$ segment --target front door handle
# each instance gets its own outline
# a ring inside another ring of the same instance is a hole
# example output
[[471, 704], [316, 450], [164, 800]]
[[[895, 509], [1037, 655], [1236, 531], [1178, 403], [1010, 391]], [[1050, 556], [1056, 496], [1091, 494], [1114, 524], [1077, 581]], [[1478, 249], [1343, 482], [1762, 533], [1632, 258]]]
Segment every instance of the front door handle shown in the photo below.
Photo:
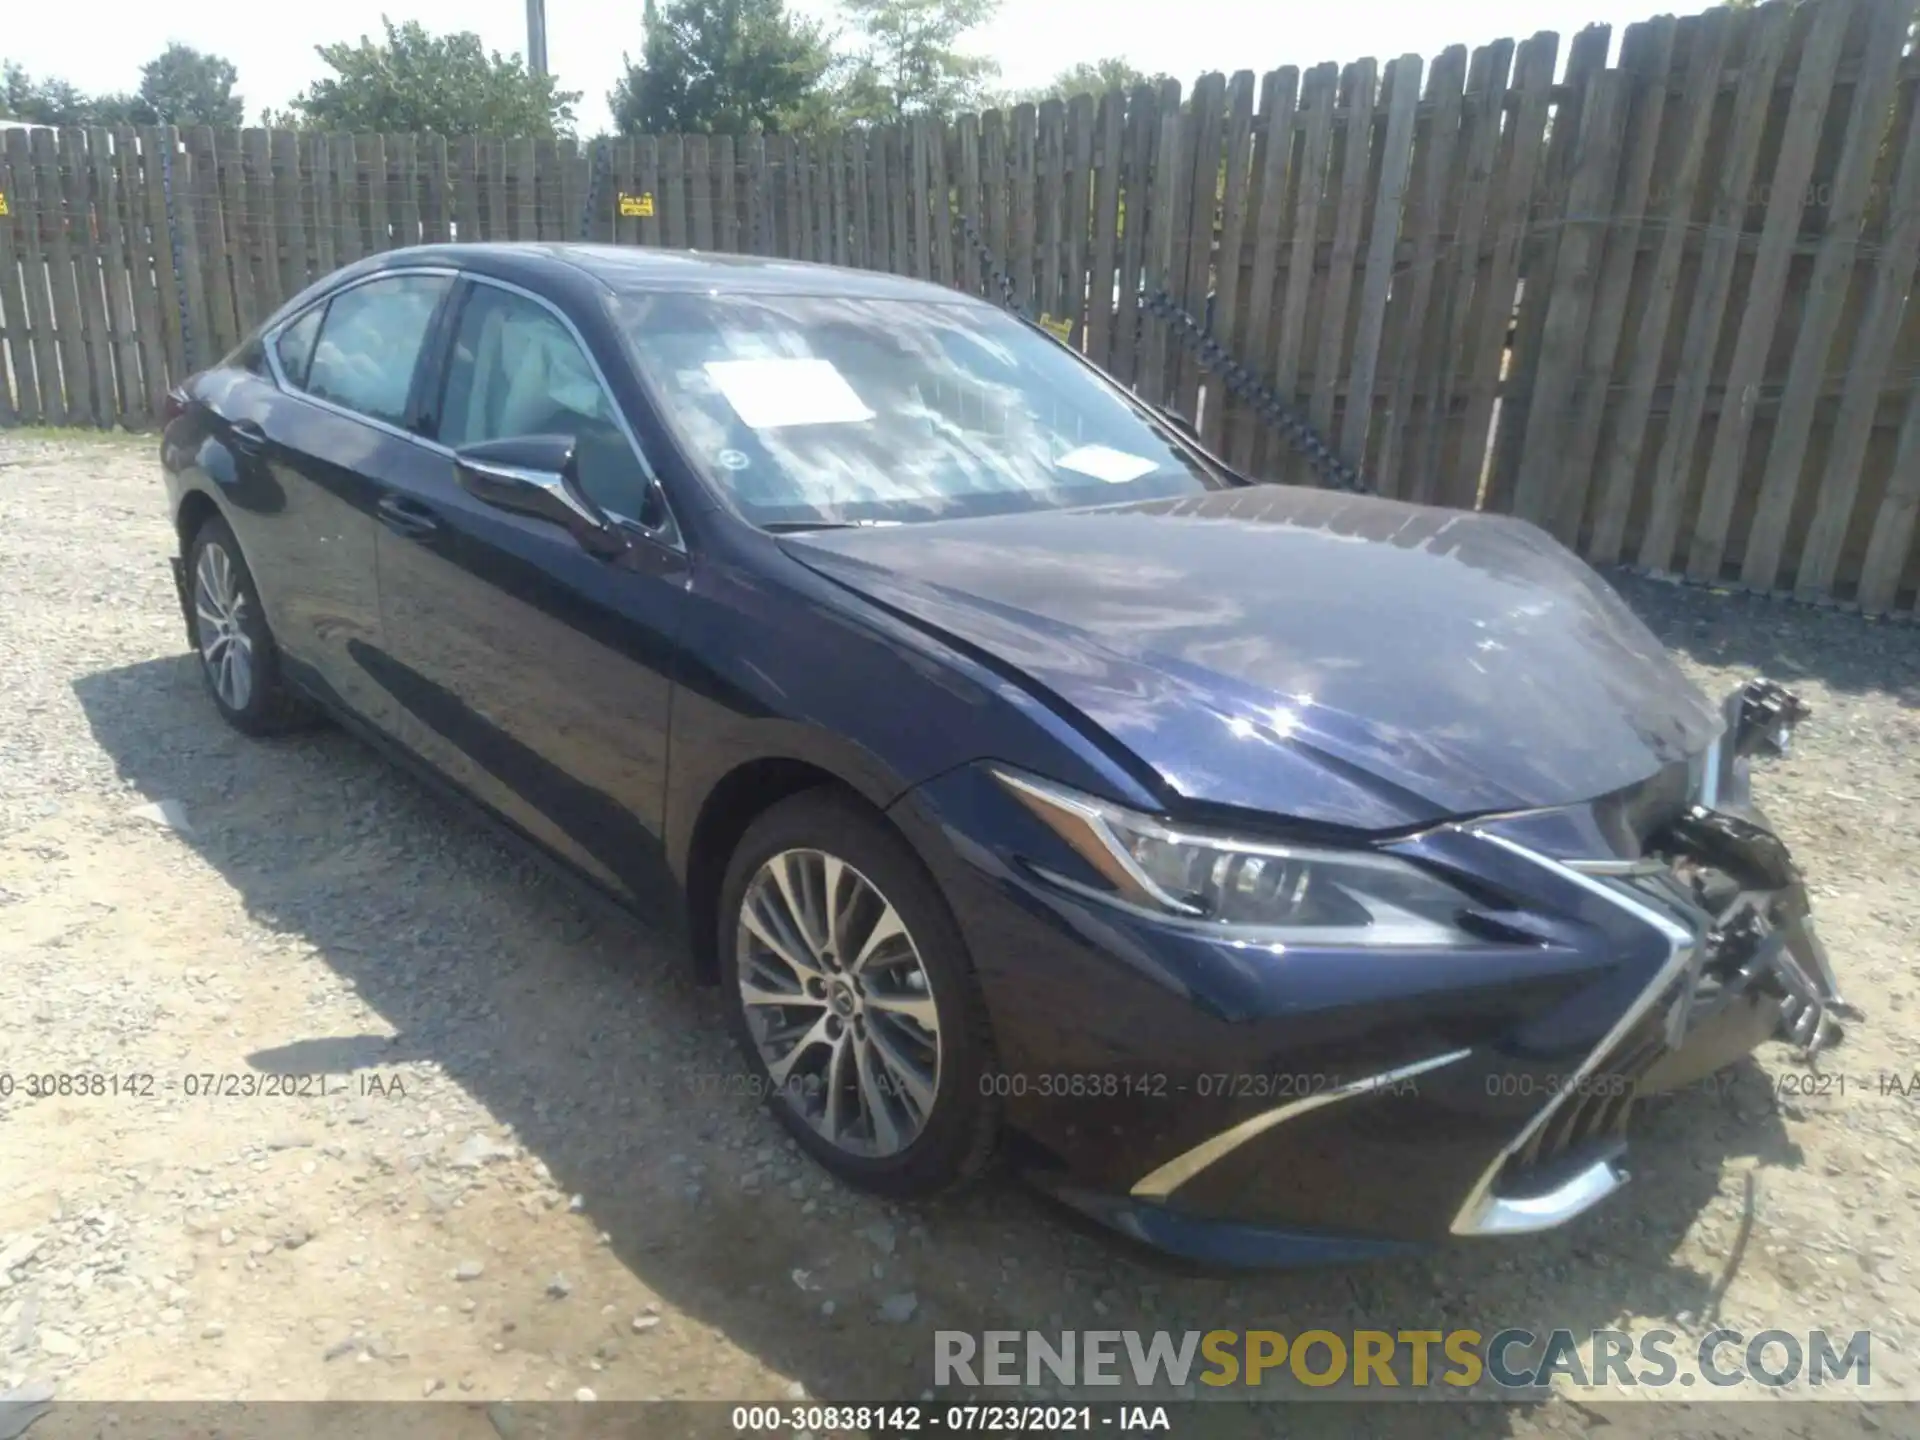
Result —
[[389, 529], [405, 538], [420, 540], [427, 539], [440, 529], [440, 520], [433, 509], [421, 502], [399, 495], [387, 495], [378, 502], [377, 508], [381, 521]]

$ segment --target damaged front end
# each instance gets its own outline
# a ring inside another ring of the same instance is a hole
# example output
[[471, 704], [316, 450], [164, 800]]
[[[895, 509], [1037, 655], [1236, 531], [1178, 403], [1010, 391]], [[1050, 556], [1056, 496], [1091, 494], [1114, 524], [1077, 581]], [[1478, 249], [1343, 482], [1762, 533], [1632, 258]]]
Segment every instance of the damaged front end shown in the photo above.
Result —
[[[1622, 1164], [1630, 1118], [1640, 1100], [1691, 1085], [1740, 1061], [1770, 1037], [1789, 1040], [1807, 1065], [1842, 1037], [1841, 1020], [1854, 1014], [1843, 1000], [1811, 917], [1806, 884], [1788, 851], [1750, 800], [1749, 763], [1754, 756], [1782, 754], [1808, 707], [1777, 685], [1756, 679], [1726, 700], [1726, 726], [1687, 774], [1669, 772], [1609, 800], [1604, 827], [1613, 858], [1555, 861], [1663, 937], [1669, 957], [1566, 1083], [1551, 1086], [1549, 1097], [1475, 1187], [1453, 1222], [1454, 1234], [1514, 1233], [1560, 1223], [1601, 1199], [1627, 1177]], [[1525, 832], [1482, 832], [1515, 852], [1529, 855]]]
[[1842, 1038], [1842, 1018], [1852, 1018], [1814, 924], [1805, 882], [1787, 849], [1751, 801], [1750, 760], [1785, 753], [1793, 730], [1810, 713], [1803, 701], [1773, 682], [1755, 679], [1733, 692], [1725, 701], [1726, 728], [1702, 758], [1691, 805], [1647, 840], [1643, 860], [1635, 867], [1634, 884], [1656, 887], [1709, 921], [1696, 955], [1693, 983], [1669, 1013], [1666, 1052], [1641, 1079], [1641, 1093], [1655, 1093], [1690, 1083], [1733, 1061], [1762, 1040], [1774, 1034], [1796, 1045], [1805, 1064]]

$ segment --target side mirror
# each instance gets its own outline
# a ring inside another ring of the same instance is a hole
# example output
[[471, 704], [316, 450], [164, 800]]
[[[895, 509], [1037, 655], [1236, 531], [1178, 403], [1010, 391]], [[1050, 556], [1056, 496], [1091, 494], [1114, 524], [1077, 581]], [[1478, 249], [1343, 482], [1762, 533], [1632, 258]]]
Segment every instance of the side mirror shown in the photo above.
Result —
[[577, 478], [574, 438], [561, 435], [541, 435], [480, 442], [455, 451], [456, 474], [461, 486], [476, 498], [496, 508], [545, 520], [563, 526], [588, 553], [607, 557], [628, 548], [625, 533], [580, 489]]

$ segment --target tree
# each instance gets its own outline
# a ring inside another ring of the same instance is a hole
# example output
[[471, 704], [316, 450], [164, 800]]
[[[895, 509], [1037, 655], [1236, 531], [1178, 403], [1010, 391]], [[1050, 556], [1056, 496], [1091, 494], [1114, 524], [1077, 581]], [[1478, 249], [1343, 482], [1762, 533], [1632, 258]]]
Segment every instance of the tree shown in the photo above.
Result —
[[140, 87], [134, 92], [112, 92], [90, 97], [68, 82], [50, 79], [36, 82], [19, 64], [0, 65], [0, 117], [56, 126], [134, 125], [156, 124], [238, 126], [244, 123], [243, 102], [232, 92], [238, 75], [231, 61], [176, 42], [142, 67]]
[[462, 31], [436, 37], [414, 20], [397, 27], [383, 16], [384, 43], [376, 43], [364, 35], [356, 45], [343, 42], [315, 47], [316, 51], [337, 76], [317, 81], [292, 101], [290, 111], [266, 116], [268, 124], [376, 132], [429, 131], [452, 135], [491, 131], [514, 136], [549, 136], [571, 131], [579, 91], [559, 91], [552, 76], [531, 75], [520, 56], [487, 52], [477, 34]]
[[225, 58], [176, 42], [143, 66], [135, 105], [143, 106], [150, 118], [137, 118], [136, 123], [238, 127], [245, 123], [243, 98], [233, 93], [238, 74], [233, 64]]
[[995, 61], [961, 52], [955, 45], [961, 36], [992, 18], [1000, 0], [844, 0], [842, 10], [865, 39], [840, 87], [845, 110], [852, 119], [895, 119], [914, 114], [949, 116], [976, 106], [1000, 71]]
[[626, 71], [607, 96], [617, 129], [623, 133], [670, 132], [741, 135], [790, 129], [819, 85], [831, 59], [827, 41], [817, 24], [790, 16], [782, 0], [668, 0], [663, 8], [647, 0], [643, 19], [644, 35], [641, 64], [624, 57]]
[[76, 87], [65, 81], [51, 78], [37, 81], [19, 63], [0, 63], [0, 117], [41, 125], [74, 126], [92, 123], [94, 117], [93, 102]]
[[1046, 87], [1021, 93], [1015, 97], [1016, 103], [1023, 101], [1037, 104], [1049, 99], [1067, 99], [1080, 94], [1102, 95], [1116, 89], [1128, 92], [1143, 84], [1158, 88], [1169, 77], [1161, 73], [1147, 74], [1121, 57], [1108, 57], [1095, 62], [1080, 62], [1058, 73]]

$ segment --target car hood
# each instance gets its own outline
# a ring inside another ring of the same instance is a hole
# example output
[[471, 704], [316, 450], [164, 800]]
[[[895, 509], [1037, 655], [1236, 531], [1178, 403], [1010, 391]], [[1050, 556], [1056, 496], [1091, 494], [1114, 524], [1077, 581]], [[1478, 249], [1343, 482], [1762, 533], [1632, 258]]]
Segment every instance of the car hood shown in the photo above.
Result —
[[1704, 748], [1722, 725], [1717, 711], [1675, 665], [1662, 645], [1596, 573], [1540, 529], [1517, 520], [1304, 488], [1264, 484], [1176, 501], [817, 532], [786, 538], [788, 552], [828, 577], [1019, 673], [1028, 685], [1086, 716], [1182, 798], [1382, 831], [1456, 815], [1568, 804], [1625, 788]]

